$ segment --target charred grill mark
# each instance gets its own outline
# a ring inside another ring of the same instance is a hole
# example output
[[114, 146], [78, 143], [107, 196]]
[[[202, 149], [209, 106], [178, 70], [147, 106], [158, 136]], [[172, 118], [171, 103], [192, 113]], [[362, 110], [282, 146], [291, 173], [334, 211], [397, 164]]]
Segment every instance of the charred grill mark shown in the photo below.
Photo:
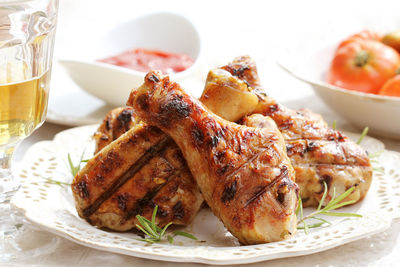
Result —
[[123, 193], [125, 194], [121, 194], [117, 196], [118, 208], [124, 211], [126, 211], [126, 203], [130, 198], [130, 197], [129, 193]]
[[269, 113], [273, 113], [279, 110], [279, 108], [278, 104], [275, 104], [271, 105], [268, 107]]
[[223, 192], [221, 197], [221, 201], [225, 204], [233, 199], [235, 196], [237, 188], [236, 189], [237, 183], [236, 179], [235, 181], [232, 182], [230, 186], [225, 188]]
[[74, 188], [78, 193], [81, 198], [85, 199], [89, 198], [89, 192], [87, 186], [87, 182], [84, 180], [82, 180], [82, 181], [74, 185]]
[[216, 162], [221, 162], [225, 156], [226, 155], [226, 151], [218, 151], [214, 154], [214, 158], [218, 161]]
[[258, 189], [249, 200], [247, 200], [244, 206], [245, 207], [246, 207], [253, 202], [267, 191], [267, 186], [261, 186], [263, 187], [258, 187]]
[[235, 76], [242, 77], [244, 76], [245, 72], [245, 71], [250, 69], [249, 66], [245, 65], [237, 65], [233, 70]]
[[161, 80], [153, 73], [150, 74], [152, 75], [147, 75], [146, 78], [147, 80], [153, 83], [157, 83]]
[[253, 88], [253, 93], [255, 93], [257, 97], [260, 101], [264, 102], [266, 97], [268, 96], [264, 90], [260, 88], [256, 87], [257, 88]]
[[157, 186], [151, 190], [147, 192], [146, 193], [142, 198], [137, 200], [134, 207], [130, 210], [128, 212], [125, 216], [121, 221], [121, 224], [133, 217], [139, 214], [142, 214], [145, 207], [147, 206], [154, 207], [153, 199], [158, 192], [164, 187], [166, 183]]
[[183, 219], [185, 215], [185, 211], [181, 201], [178, 201], [173, 207], [174, 218], [179, 219]]
[[164, 218], [168, 216], [169, 212], [168, 214], [168, 211], [161, 208], [158, 208], [157, 212], [157, 216], [161, 217], [159, 218]]
[[155, 135], [162, 134], [164, 133], [158, 128], [154, 126], [151, 126], [147, 125], [146, 127], [147, 131], [148, 131], [153, 134]]
[[100, 167], [102, 171], [102, 173], [106, 174], [112, 172], [113, 170], [114, 169], [119, 167], [121, 162], [119, 154], [113, 151], [110, 151], [107, 155], [105, 160], [113, 163], [112, 166], [113, 167], [107, 166], [104, 164], [100, 165]]
[[125, 131], [129, 130], [130, 126], [130, 124], [128, 123], [132, 122], [132, 120], [133, 110], [129, 109], [125, 109], [118, 115], [117, 119], [121, 124]]
[[217, 175], [221, 176], [225, 174], [231, 166], [231, 164], [229, 163], [220, 168], [216, 170]]
[[277, 198], [276, 196], [277, 201], [281, 204], [283, 204], [285, 199], [285, 195], [289, 192], [290, 188], [290, 185], [287, 178], [284, 178], [283, 177], [282, 182], [279, 186], [277, 190]]
[[165, 178], [166, 182], [157, 186], [151, 190], [146, 193], [144, 197], [138, 200], [137, 201], [135, 205], [126, 215], [121, 221], [121, 225], [122, 224], [126, 221], [135, 216], [143, 213], [143, 209], [147, 206], [153, 207], [156, 205], [152, 202], [154, 198], [160, 190], [174, 177], [180, 174], [180, 170], [175, 170], [175, 171]]
[[193, 112], [193, 110], [190, 105], [183, 100], [183, 96], [179, 95], [173, 95], [171, 99], [165, 103], [164, 103], [160, 106], [159, 117], [159, 123], [165, 127], [171, 127], [173, 123], [174, 122], [178, 121], [187, 117]]
[[108, 141], [109, 139], [109, 137], [105, 134], [103, 133], [100, 138], [100, 139], [104, 141]]
[[261, 196], [268, 190], [277, 182], [282, 179], [285, 179], [287, 184], [285, 185], [292, 186], [293, 182], [288, 178], [288, 169], [286, 165], [284, 165], [281, 167], [281, 171], [279, 175], [272, 181], [267, 185], [265, 186], [259, 187], [259, 188], [253, 195], [249, 200], [247, 200], [244, 206], [245, 208]]
[[314, 143], [316, 142], [311, 141], [307, 141], [307, 145], [304, 151], [304, 153], [306, 153], [314, 151], [317, 147], [318, 146]]
[[193, 126], [191, 133], [194, 144], [198, 147], [203, 143], [204, 139], [204, 135], [202, 131], [197, 123], [196, 122]]
[[[250, 68], [248, 65], [244, 64], [232, 64], [228, 65], [221, 68], [229, 72], [234, 76], [238, 77], [239, 79], [243, 79], [245, 76], [245, 72], [246, 70], [250, 70]], [[248, 84], [246, 80], [243, 81], [246, 82]]]
[[240, 144], [238, 145], [237, 154], [239, 154], [239, 156], [242, 152], [242, 145]]
[[111, 128], [111, 118], [109, 115], [106, 119], [105, 124], [106, 129], [108, 132]]
[[120, 177], [102, 194], [96, 199], [93, 203], [83, 210], [83, 216], [88, 217], [92, 215], [100, 206], [104, 201], [108, 199], [124, 184], [131, 178], [146, 164], [157, 154], [161, 153], [168, 145], [172, 143], [172, 139], [165, 137], [156, 144], [150, 148], [134, 163], [132, 165], [124, 174]]
[[138, 96], [136, 101], [140, 108], [144, 110], [144, 111], [148, 111], [149, 109], [149, 102], [148, 104], [149, 99], [148, 95], [144, 94], [142, 94]]
[[173, 158], [180, 161], [185, 162], [186, 162], [183, 156], [181, 151], [179, 149], [177, 152], [173, 154]]

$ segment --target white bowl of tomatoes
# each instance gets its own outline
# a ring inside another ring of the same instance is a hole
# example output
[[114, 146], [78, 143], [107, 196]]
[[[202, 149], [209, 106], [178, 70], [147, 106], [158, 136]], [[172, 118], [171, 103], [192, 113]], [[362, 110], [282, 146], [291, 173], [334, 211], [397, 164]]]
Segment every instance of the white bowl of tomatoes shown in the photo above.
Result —
[[[370, 133], [394, 139], [400, 139], [400, 73], [400, 54], [396, 49], [400, 48], [400, 33], [395, 33], [391, 35], [398, 34], [399, 48], [396, 47], [395, 36], [383, 37], [379, 34], [369, 31], [363, 31], [357, 34], [353, 35], [341, 42], [326, 44], [321, 44], [317, 47], [313, 46], [303, 46], [300, 53], [299, 48], [286, 50], [279, 60], [279, 65], [294, 77], [311, 85], [318, 96], [331, 108], [359, 128], [369, 127]], [[390, 42], [390, 46], [386, 43]]]

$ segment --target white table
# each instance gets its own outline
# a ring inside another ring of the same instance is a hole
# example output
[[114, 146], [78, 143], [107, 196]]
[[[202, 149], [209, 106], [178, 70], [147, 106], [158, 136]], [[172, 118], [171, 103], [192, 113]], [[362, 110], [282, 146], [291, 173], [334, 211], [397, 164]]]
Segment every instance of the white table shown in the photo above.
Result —
[[[277, 1], [263, 4], [253, 1], [154, 1], [150, 2], [140, 1], [129, 2], [115, 1], [106, 5], [104, 1], [93, 1], [61, 0], [60, 21], [58, 36], [59, 43], [64, 43], [80, 29], [86, 31], [95, 25], [106, 25], [116, 23], [137, 14], [142, 14], [157, 10], [173, 10], [184, 14], [192, 18], [202, 31], [204, 43], [203, 51], [207, 56], [207, 63], [211, 66], [224, 63], [237, 55], [250, 54], [257, 60], [262, 80], [269, 93], [286, 105], [293, 108], [307, 107], [323, 115], [329, 123], [336, 119], [338, 128], [355, 132], [359, 131], [326, 107], [309, 87], [291, 78], [276, 66], [274, 60], [274, 53], [279, 47], [300, 41], [325, 27], [342, 27], [345, 32], [351, 31], [351, 27], [357, 29], [362, 21], [369, 21], [372, 25], [386, 19], [400, 26], [397, 16], [400, 4], [396, 1], [379, 1], [374, 2], [362, 1]], [[395, 221], [390, 229], [382, 233], [323, 252], [306, 256], [282, 259], [255, 264], [253, 266], [288, 266], [294, 264], [304, 266], [366, 265], [397, 266], [400, 259], [400, 221]], [[9, 265], [16, 266], [108, 266], [136, 265], [145, 266], [192, 266], [197, 265], [160, 262], [103, 252], [78, 245], [62, 238], [58, 238], [57, 245], [47, 254], [16, 261]], [[54, 135], [69, 127], [46, 123], [17, 148], [14, 167], [18, 167], [24, 153], [35, 142], [52, 139]], [[27, 247], [34, 247], [36, 243], [45, 242], [55, 236], [33, 228], [24, 237]], [[400, 142], [378, 138], [383, 141], [388, 149], [400, 151]], [[76, 21], [87, 21], [81, 28], [74, 27]], [[91, 7], [92, 13], [87, 12]]]

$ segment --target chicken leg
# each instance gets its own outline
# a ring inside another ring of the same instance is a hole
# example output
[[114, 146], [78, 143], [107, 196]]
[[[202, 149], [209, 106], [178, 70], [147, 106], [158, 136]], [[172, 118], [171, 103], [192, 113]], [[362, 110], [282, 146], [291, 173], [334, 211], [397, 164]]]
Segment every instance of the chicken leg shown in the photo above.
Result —
[[[364, 150], [339, 131], [330, 128], [321, 116], [306, 109], [296, 111], [279, 104], [276, 100], [266, 94], [262, 88], [259, 80], [255, 63], [250, 57], [238, 57], [232, 63], [215, 70], [211, 70], [208, 76], [205, 89], [200, 100], [213, 111], [218, 111], [222, 107], [231, 111], [226, 115], [225, 119], [237, 121], [245, 115], [260, 114], [270, 117], [275, 121], [285, 140], [287, 153], [296, 172], [296, 182], [300, 188], [300, 196], [302, 197], [304, 206], [317, 206], [324, 192], [323, 181], [327, 184], [329, 192], [325, 200], [327, 203], [333, 196], [335, 187], [337, 196], [353, 186], [357, 188], [344, 201], [352, 200], [359, 201], [364, 198], [370, 186], [372, 178], [372, 168], [368, 156]], [[262, 116], [257, 116], [242, 120], [245, 125], [253, 127], [263, 127], [268, 119]], [[258, 97], [258, 102], [247, 101], [249, 94]], [[244, 109], [238, 110], [234, 107], [241, 106], [246, 100], [246, 114], [243, 114]], [[215, 101], [214, 95], [219, 95], [219, 100]], [[232, 95], [232, 91], [237, 92]]]
[[212, 113], [197, 100], [185, 93], [178, 84], [172, 82], [166, 77], [155, 71], [151, 71], [146, 75], [144, 84], [136, 90], [132, 91], [127, 104], [134, 107], [135, 111], [140, 118], [148, 124], [159, 128], [173, 138], [181, 150], [190, 170], [198, 185], [207, 203], [228, 229], [243, 244], [255, 244], [283, 240], [295, 234], [297, 225], [295, 212], [297, 205], [297, 194], [298, 188], [294, 181], [294, 172], [286, 153], [283, 139], [275, 124], [271, 119], [270, 127], [260, 128], [253, 128], [239, 125], [225, 120]]

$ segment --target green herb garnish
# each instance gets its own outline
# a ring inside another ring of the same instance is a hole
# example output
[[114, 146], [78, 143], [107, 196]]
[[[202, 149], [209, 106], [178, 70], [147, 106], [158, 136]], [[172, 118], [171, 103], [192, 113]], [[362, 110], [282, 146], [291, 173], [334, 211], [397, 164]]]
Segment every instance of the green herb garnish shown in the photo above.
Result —
[[64, 182], [56, 180], [54, 180], [50, 178], [42, 177], [42, 178], [46, 180], [46, 183], [51, 184], [53, 184], [61, 186], [61, 187], [66, 186], [71, 186], [71, 183]]
[[171, 222], [169, 223], [162, 228], [156, 225], [155, 220], [158, 208], [158, 205], [156, 205], [153, 211], [151, 221], [140, 215], [135, 216], [140, 224], [136, 224], [136, 227], [144, 233], [148, 237], [142, 238], [137, 239], [143, 241], [150, 243], [154, 243], [159, 242], [167, 238], [168, 242], [172, 244], [175, 236], [183, 236], [190, 239], [197, 240], [195, 236], [189, 233], [181, 231], [173, 231], [171, 235], [166, 235], [166, 231], [168, 227], [173, 223]]
[[[89, 160], [83, 160], [84, 150], [81, 155], [79, 163], [76, 165], [73, 164], [70, 154], [67, 155], [68, 163], [70, 170], [72, 176], [73, 176], [74, 178], [81, 168], [81, 164], [84, 163], [85, 163]], [[62, 187], [65, 186], [71, 186], [71, 183], [61, 181], [52, 179], [53, 178], [41, 177], [47, 181], [45, 183], [58, 185]]]
[[[341, 203], [341, 201], [351, 194], [355, 189], [355, 187], [352, 187], [337, 197], [335, 197], [336, 193], [335, 187], [334, 189], [333, 196], [331, 200], [327, 204], [325, 207], [322, 207], [328, 193], [328, 188], [326, 182], [323, 182], [324, 188], [324, 192], [322, 197], [316, 210], [307, 216], [303, 216], [303, 209], [302, 202], [301, 198], [299, 198], [297, 211], [296, 212], [300, 219], [297, 224], [300, 225], [296, 228], [304, 230], [307, 235], [310, 228], [315, 228], [320, 227], [326, 224], [332, 225], [332, 223], [324, 219], [316, 216], [323, 214], [323, 215], [345, 217], [362, 217], [362, 215], [356, 214], [354, 213], [336, 212], [333, 211], [337, 209], [357, 202], [354, 200], [346, 201]], [[309, 225], [305, 220], [313, 219], [319, 221], [319, 222]]]
[[69, 165], [70, 170], [73, 177], [75, 177], [78, 172], [79, 172], [81, 168], [81, 164], [84, 163], [88, 162], [88, 160], [83, 160], [83, 158], [85, 151], [83, 151], [80, 158], [79, 163], [76, 165], [74, 165], [71, 159], [70, 153], [68, 153], [67, 157]]
[[362, 132], [359, 138], [356, 143], [357, 144], [359, 145], [367, 134], [369, 129], [368, 127], [365, 127]]

